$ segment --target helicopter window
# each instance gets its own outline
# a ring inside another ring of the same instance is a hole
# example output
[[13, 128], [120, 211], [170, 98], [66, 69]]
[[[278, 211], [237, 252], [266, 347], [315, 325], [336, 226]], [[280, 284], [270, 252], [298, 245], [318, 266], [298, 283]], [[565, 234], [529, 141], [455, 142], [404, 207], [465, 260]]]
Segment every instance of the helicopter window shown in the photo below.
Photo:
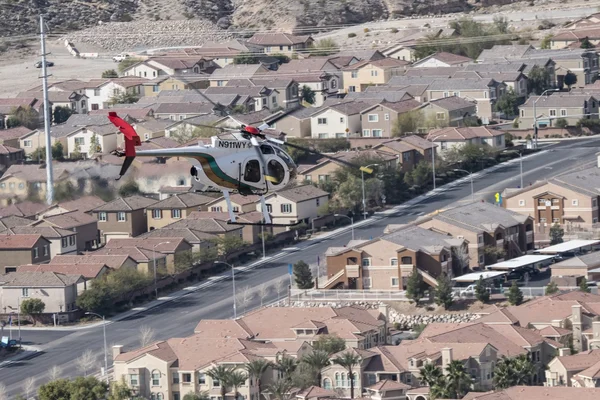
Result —
[[262, 154], [275, 154], [275, 152], [271, 146], [265, 145], [261, 145], [260, 147]]
[[270, 160], [267, 165], [268, 175], [274, 178], [274, 182], [273, 183], [277, 185], [281, 183], [285, 177], [285, 169], [281, 163], [275, 160]]
[[260, 165], [258, 160], [251, 160], [246, 163], [246, 165], [244, 175], [244, 180], [248, 182], [258, 182], [261, 180], [261, 176]]

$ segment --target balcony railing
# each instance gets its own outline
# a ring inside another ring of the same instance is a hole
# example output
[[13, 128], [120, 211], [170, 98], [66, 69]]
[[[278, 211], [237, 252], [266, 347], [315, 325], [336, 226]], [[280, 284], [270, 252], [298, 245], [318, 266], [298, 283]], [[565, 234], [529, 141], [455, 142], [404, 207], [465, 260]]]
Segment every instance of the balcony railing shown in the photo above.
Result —
[[358, 278], [360, 275], [360, 270], [359, 265], [353, 264], [355, 265], [346, 265], [346, 271], [347, 277], [352, 278]]
[[405, 291], [399, 290], [310, 290], [292, 289], [290, 296], [291, 301], [338, 301], [342, 300], [347, 301], [379, 301], [383, 300], [402, 301], [408, 301]]
[[498, 239], [500, 240], [496, 240], [496, 245], [499, 246], [503, 246], [504, 244], [504, 239]]

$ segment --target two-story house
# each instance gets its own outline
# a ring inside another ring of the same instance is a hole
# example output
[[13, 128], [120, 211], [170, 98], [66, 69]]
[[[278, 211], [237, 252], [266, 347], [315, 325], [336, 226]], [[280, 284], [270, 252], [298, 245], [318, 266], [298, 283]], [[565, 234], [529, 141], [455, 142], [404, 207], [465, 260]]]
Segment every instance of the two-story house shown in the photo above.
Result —
[[390, 102], [384, 101], [366, 108], [360, 112], [362, 125], [362, 137], [392, 137], [394, 124], [400, 115], [415, 110], [421, 109], [422, 104], [413, 99], [396, 102]]
[[244, 79], [250, 79], [270, 72], [269, 70], [260, 64], [230, 64], [215, 70], [211, 75], [209, 79], [211, 87], [217, 87], [226, 86], [229, 80]]
[[497, 129], [482, 126], [478, 127], [450, 127], [431, 130], [427, 136], [427, 140], [440, 144], [436, 151], [443, 156], [446, 151], [457, 147], [461, 147], [468, 144], [477, 145], [488, 146], [493, 149], [499, 151], [504, 149], [506, 145], [505, 138], [505, 132]]
[[[41, 227], [53, 227], [74, 232], [76, 236], [74, 244], [79, 252], [96, 248], [100, 242], [99, 238], [98, 221], [92, 216], [82, 211], [76, 210], [60, 214], [48, 215], [43, 215], [35, 222], [30, 226]], [[69, 239], [69, 246], [73, 246], [72, 239]]]
[[146, 80], [145, 78], [133, 77], [125, 77], [121, 78], [113, 78], [97, 84], [95, 82], [85, 89], [85, 94], [88, 98], [89, 106], [88, 110], [95, 110], [107, 108], [112, 100], [117, 96], [127, 93], [139, 97], [143, 94], [143, 84]]
[[315, 100], [312, 106], [317, 107], [321, 106], [328, 98], [336, 98], [343, 87], [343, 76], [339, 66], [327, 58], [323, 57], [311, 57], [306, 59], [292, 60], [288, 63], [281, 65], [278, 70], [274, 75], [281, 77], [278, 79], [294, 79], [298, 84], [300, 89], [305, 86], [309, 87], [315, 94]]
[[72, 254], [77, 252], [77, 235], [75, 231], [48, 226], [16, 226], [0, 232], [1, 235], [25, 235], [41, 235], [49, 241], [50, 241], [50, 256], [53, 257], [63, 254]]
[[270, 76], [249, 79], [230, 80], [227, 84], [227, 86], [233, 86], [242, 87], [246, 86], [251, 87], [257, 86], [271, 89], [274, 92], [270, 95], [275, 95], [277, 99], [271, 99], [270, 106], [271, 110], [280, 107], [286, 109], [294, 109], [298, 107], [300, 103], [299, 94], [299, 84], [292, 79], [286, 78], [277, 78], [277, 76]]
[[112, 238], [121, 238], [134, 237], [140, 235], [148, 230], [146, 212], [146, 208], [156, 203], [156, 200], [137, 195], [128, 197], [116, 199], [92, 210], [97, 219], [101, 242], [105, 243]]
[[453, 271], [453, 262], [452, 257], [453, 249], [465, 247], [466, 243], [464, 239], [455, 239], [448, 235], [425, 229], [412, 225], [398, 229], [373, 240], [363, 240], [351, 241], [347, 246], [329, 248], [326, 253], [327, 259], [327, 271], [328, 281], [321, 286], [326, 289], [342, 288], [355, 289], [390, 290], [405, 290], [409, 276], [415, 271], [423, 276], [423, 280], [432, 287], [437, 287], [436, 278], [443, 274], [450, 276], [463, 274], [460, 267]]
[[461, 238], [468, 241], [468, 246], [470, 258], [470, 268], [481, 267], [487, 264], [497, 262], [494, 260], [486, 260], [486, 247], [498, 248], [502, 255], [501, 259], [508, 259], [523, 255], [534, 248], [533, 225], [533, 218], [495, 206], [489, 203], [477, 202], [439, 212], [415, 221], [418, 226], [451, 235], [456, 238]]
[[427, 118], [435, 121], [435, 125], [440, 126], [461, 127], [465, 126], [465, 121], [472, 117], [477, 115], [477, 105], [475, 102], [456, 96], [451, 96], [443, 98], [435, 99], [423, 105], [420, 109]]
[[[345, 101], [328, 106], [320, 109], [311, 115], [311, 132], [312, 138], [324, 139], [331, 138], [340, 138], [354, 136], [361, 136], [362, 128], [361, 112], [370, 107], [378, 101], [370, 101]], [[384, 134], [377, 130], [376, 134]]]
[[352, 151], [344, 151], [338, 152], [332, 155], [333, 159], [329, 158], [319, 159], [315, 165], [308, 165], [298, 171], [299, 176], [303, 178], [303, 180], [313, 182], [326, 182], [332, 179], [336, 171], [344, 165], [336, 160], [339, 159], [346, 162], [352, 163], [362, 159], [377, 159], [380, 168], [394, 168], [399, 164], [398, 155], [380, 150], [368, 149], [370, 150]]
[[598, 113], [600, 105], [598, 100], [594, 96], [587, 94], [554, 93], [548, 96], [530, 96], [525, 103], [519, 106], [519, 127], [533, 127], [535, 122], [540, 127], [556, 126], [556, 119], [565, 120], [569, 126], [574, 126], [582, 119], [599, 119]]
[[311, 36], [301, 36], [285, 33], [256, 33], [246, 41], [251, 45], [263, 47], [264, 54], [284, 54], [290, 56], [295, 53], [308, 49], [314, 42]]
[[158, 229], [177, 221], [183, 219], [187, 218], [190, 213], [196, 211], [208, 211], [207, 205], [215, 200], [213, 197], [209, 197], [198, 193], [184, 193], [182, 194], [176, 194], [163, 200], [146, 207], [147, 222], [148, 230]]
[[471, 78], [476, 79], [492, 79], [498, 82], [503, 82], [506, 86], [506, 91], [511, 91], [519, 98], [525, 98], [529, 92], [528, 87], [528, 79], [524, 73], [520, 71], [507, 71], [503, 72], [489, 71], [484, 68], [482, 71], [472, 69], [471, 70], [465, 71], [459, 71], [453, 74], [452, 78], [460, 78], [467, 79]]
[[[546, 379], [544, 386], [551, 387], [561, 386], [572, 387], [576, 383], [581, 384], [584, 380], [578, 377], [582, 372], [586, 371], [590, 368], [594, 367], [600, 363], [600, 350], [588, 350], [575, 354], [571, 354], [569, 349], [562, 349], [557, 356], [548, 364], [548, 368], [545, 373]], [[587, 376], [587, 373], [582, 374]], [[589, 379], [592, 378], [585, 376]], [[594, 325], [600, 327], [600, 325]]]
[[414, 168], [422, 158], [420, 153], [415, 149], [415, 147], [408, 144], [401, 139], [391, 139], [393, 140], [386, 141], [378, 145], [374, 146], [374, 149], [397, 155], [398, 159], [398, 163], [403, 171], [408, 172], [412, 171]]
[[[260, 111], [264, 109], [274, 110], [280, 107], [279, 102], [278, 104], [279, 93], [277, 89], [272, 89], [268, 87], [259, 85], [253, 86], [233, 86], [234, 82], [232, 79], [228, 81], [227, 86], [217, 87], [209, 87], [203, 92], [208, 95], [230, 95], [234, 94], [242, 96], [249, 96], [253, 101], [253, 107], [249, 111]], [[236, 83], [239, 80], [235, 80]]]
[[365, 60], [343, 68], [343, 73], [344, 91], [348, 93], [364, 91], [368, 86], [386, 84], [393, 76], [402, 75], [406, 67], [409, 63], [405, 61], [391, 58], [385, 58], [375, 61]]
[[0, 267], [2, 273], [15, 271], [18, 266], [26, 264], [44, 263], [50, 261], [51, 257], [50, 249], [51, 241], [38, 234], [17, 234], [15, 235], [0, 235]]
[[[322, 190], [311, 184], [307, 184], [281, 190], [270, 194], [265, 197], [267, 209], [271, 216], [273, 223], [288, 224], [293, 224], [299, 222], [305, 223], [310, 227], [313, 220], [318, 217], [323, 216], [327, 214], [326, 210], [329, 199], [329, 193]], [[257, 205], [257, 211], [260, 211], [260, 205]]]
[[462, 67], [471, 63], [473, 63], [474, 60], [468, 57], [463, 56], [447, 52], [437, 52], [432, 54], [413, 63], [413, 68], [428, 68], [451, 67]]
[[[37, 165], [38, 164], [22, 165], [14, 164], [7, 169], [0, 179], [0, 194], [9, 197], [16, 197], [21, 199], [25, 199], [29, 196], [36, 196], [42, 199], [46, 197], [46, 173], [45, 164]], [[61, 181], [67, 179], [69, 175], [65, 169], [55, 165], [54, 170], [54, 177], [55, 181]]]

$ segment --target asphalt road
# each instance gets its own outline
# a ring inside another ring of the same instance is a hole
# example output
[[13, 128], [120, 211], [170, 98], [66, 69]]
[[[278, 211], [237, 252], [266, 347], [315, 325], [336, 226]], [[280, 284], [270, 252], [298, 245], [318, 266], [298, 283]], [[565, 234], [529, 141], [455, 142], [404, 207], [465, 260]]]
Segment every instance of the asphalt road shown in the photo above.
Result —
[[[229, 318], [233, 317], [231, 289], [231, 281], [225, 280], [154, 309], [107, 326], [108, 345], [119, 344], [124, 345], [126, 350], [139, 346], [139, 328], [143, 325], [153, 327], [157, 339], [190, 335], [200, 319]], [[22, 331], [23, 343], [40, 347], [42, 351], [35, 358], [10, 364], [0, 369], [0, 383], [6, 384], [9, 399], [21, 393], [24, 380], [30, 376], [36, 377], [37, 386], [47, 381], [47, 373], [55, 365], [60, 367], [64, 376], [74, 376], [81, 373], [75, 361], [85, 350], [90, 349], [97, 355], [97, 371], [103, 363], [102, 353], [102, 327], [75, 331]], [[275, 256], [259, 268], [240, 274], [236, 274], [236, 286], [240, 291], [247, 287], [256, 293], [262, 283], [269, 282], [273, 290], [261, 300], [266, 304], [278, 298], [274, 285], [287, 275], [288, 264], [303, 260], [313, 264], [319, 255], [324, 259], [323, 255], [328, 247], [346, 245], [351, 235], [349, 230], [321, 241], [304, 242], [297, 245], [297, 249], [281, 256]], [[524, 184], [565, 172], [594, 160], [600, 141], [600, 137], [583, 141], [565, 142], [552, 146], [550, 151], [535, 155], [523, 161]], [[466, 182], [430, 198], [415, 206], [384, 218], [376, 217], [369, 223], [355, 229], [356, 238], [368, 238], [380, 236], [386, 225], [408, 223], [420, 215], [446, 207], [452, 203], [470, 201], [470, 184]], [[516, 187], [519, 183], [519, 163], [514, 163], [475, 180], [476, 199], [492, 200], [494, 193], [508, 187]], [[260, 306], [261, 298], [257, 295], [246, 302], [238, 302], [238, 313]]]

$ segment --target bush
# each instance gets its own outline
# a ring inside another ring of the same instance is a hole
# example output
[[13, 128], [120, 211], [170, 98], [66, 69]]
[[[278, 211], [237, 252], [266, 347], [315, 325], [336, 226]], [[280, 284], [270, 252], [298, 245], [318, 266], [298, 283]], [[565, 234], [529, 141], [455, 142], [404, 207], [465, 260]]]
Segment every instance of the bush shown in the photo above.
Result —
[[366, 33], [370, 32], [370, 29], [369, 28], [365, 28], [364, 27], [363, 32]]
[[389, 31], [392, 33], [398, 33], [398, 29], [397, 28], [393, 28]]
[[121, 22], [131, 22], [133, 19], [130, 14], [126, 13], [125, 13], [121, 16], [120, 21]]
[[357, 36], [356, 33], [348, 33], [348, 38], [353, 38]]

